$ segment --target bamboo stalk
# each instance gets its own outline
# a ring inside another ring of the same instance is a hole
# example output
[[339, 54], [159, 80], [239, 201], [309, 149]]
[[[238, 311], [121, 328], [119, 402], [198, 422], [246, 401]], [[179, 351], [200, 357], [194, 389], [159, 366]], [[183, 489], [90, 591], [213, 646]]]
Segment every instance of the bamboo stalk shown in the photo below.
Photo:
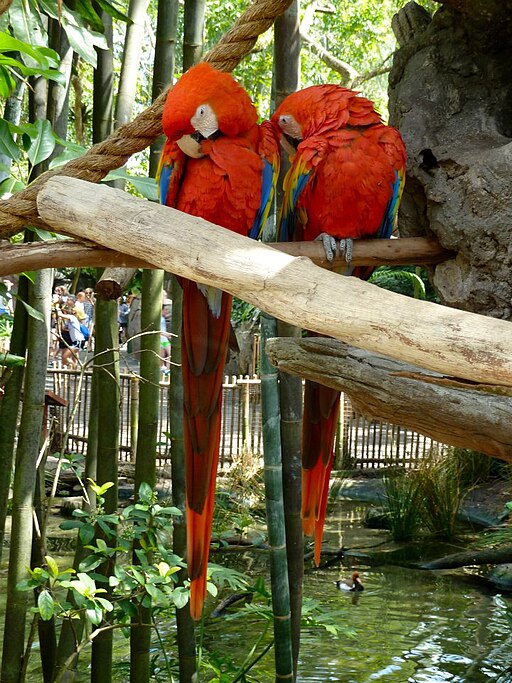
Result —
[[[95, 306], [96, 322], [96, 352], [99, 356], [100, 373], [98, 377], [98, 435], [97, 458], [97, 482], [100, 486], [110, 481], [115, 484], [106, 492], [104, 508], [108, 515], [116, 512], [118, 503], [117, 470], [119, 450], [119, 362], [117, 308], [117, 302], [98, 299]], [[113, 635], [112, 629], [105, 629], [93, 640], [91, 659], [91, 683], [112, 683], [112, 657]], [[112, 573], [115, 558], [113, 557], [98, 569], [107, 577]], [[106, 541], [109, 545], [115, 545], [117, 541], [113, 538]]]
[[[185, 479], [183, 413], [183, 384], [181, 368], [181, 360], [182, 290], [176, 278], [172, 277], [172, 326], [173, 340], [171, 346], [171, 360], [169, 398], [171, 445], [172, 493], [173, 505], [180, 509], [182, 515], [173, 519], [173, 550], [178, 555], [184, 558], [186, 550]], [[176, 611], [178, 656], [179, 662], [179, 680], [185, 683], [190, 683], [196, 678], [195, 633], [194, 623], [191, 616], [188, 604]], [[184, 567], [179, 573], [179, 586], [187, 579], [187, 571]]]
[[43, 315], [43, 321], [30, 317], [28, 323], [28, 351], [23, 408], [16, 457], [16, 465], [13, 492], [12, 523], [4, 633], [1, 679], [2, 683], [18, 683], [21, 671], [24, 650], [26, 613], [29, 594], [16, 588], [17, 584], [27, 576], [26, 567], [30, 566], [33, 525], [33, 499], [36, 479], [37, 463], [44, 410], [44, 399], [49, 333], [51, 290], [53, 273], [47, 269], [37, 272], [30, 302], [32, 306]]
[[262, 313], [261, 318], [261, 378], [264, 462], [265, 489], [271, 582], [272, 600], [274, 619], [274, 640], [276, 681], [294, 681], [291, 636], [290, 594], [289, 589], [282, 480], [282, 457], [281, 452], [279, 395], [277, 375], [277, 371], [270, 363], [265, 353], [266, 340], [276, 335], [277, 327], [276, 320]]
[[[15, 441], [18, 419], [18, 412], [25, 367], [17, 365], [12, 371], [4, 390], [4, 394], [0, 403], [0, 560], [1, 562], [8, 503], [8, 498], [14, 462]], [[10, 343], [11, 353], [20, 356], [25, 357], [27, 341], [27, 328], [28, 316], [26, 308], [19, 302], [15, 309], [13, 327]], [[28, 297], [28, 281], [27, 277], [21, 277], [18, 286], [18, 296], [25, 302]]]
[[[135, 464], [135, 478], [134, 483], [136, 500], [141, 483], [147, 483], [153, 490], [156, 483], [156, 463], [155, 454], [157, 449], [160, 394], [160, 326], [162, 314], [162, 297], [164, 274], [162, 270], [144, 270], [142, 276], [141, 329], [154, 334], [145, 334], [141, 339], [140, 372], [140, 396], [138, 422], [138, 437]], [[149, 682], [151, 670], [150, 651], [152, 627], [152, 608], [138, 605], [138, 615], [132, 619], [132, 627], [130, 631], [130, 683], [144, 683]], [[137, 565], [139, 562], [134, 548], [132, 562]]]

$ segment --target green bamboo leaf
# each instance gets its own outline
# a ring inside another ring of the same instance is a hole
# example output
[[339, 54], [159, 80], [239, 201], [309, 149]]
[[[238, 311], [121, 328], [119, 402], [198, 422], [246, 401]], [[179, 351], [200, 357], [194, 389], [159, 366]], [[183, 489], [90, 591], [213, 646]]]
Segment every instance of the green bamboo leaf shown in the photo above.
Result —
[[40, 615], [43, 621], [49, 621], [53, 617], [54, 613], [54, 602], [52, 597], [48, 590], [43, 590], [38, 597], [37, 606], [39, 610]]
[[28, 156], [32, 165], [36, 165], [47, 159], [51, 154], [55, 147], [55, 139], [53, 135], [51, 124], [47, 119], [39, 119], [36, 123], [37, 137], [31, 141], [32, 143], [28, 151]]
[[13, 160], [19, 160], [21, 153], [13, 137], [9, 126], [5, 119], [0, 119], [0, 153], [8, 157]]

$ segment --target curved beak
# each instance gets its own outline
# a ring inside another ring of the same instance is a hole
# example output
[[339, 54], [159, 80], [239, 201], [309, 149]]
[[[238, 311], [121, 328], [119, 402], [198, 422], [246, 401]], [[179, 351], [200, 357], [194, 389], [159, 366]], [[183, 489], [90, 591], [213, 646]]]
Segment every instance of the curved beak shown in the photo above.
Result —
[[197, 132], [193, 134], [185, 135], [180, 138], [176, 143], [183, 152], [188, 156], [195, 158], [200, 158], [205, 155], [201, 152], [201, 141], [204, 139], [202, 135], [200, 140], [198, 139]]
[[290, 157], [293, 157], [296, 153], [298, 146], [303, 140], [299, 138], [295, 138], [281, 131], [281, 143], [284, 149]]

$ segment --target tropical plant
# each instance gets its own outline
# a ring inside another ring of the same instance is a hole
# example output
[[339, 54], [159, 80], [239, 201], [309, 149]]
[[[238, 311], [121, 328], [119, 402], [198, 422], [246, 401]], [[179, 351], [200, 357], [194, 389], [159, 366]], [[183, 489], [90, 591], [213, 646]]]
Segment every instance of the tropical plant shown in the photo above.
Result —
[[432, 534], [441, 538], [449, 540], [453, 539], [457, 536], [458, 526], [458, 515], [462, 501], [468, 489], [463, 486], [460, 474], [460, 470], [456, 462], [452, 461], [449, 456], [441, 457], [434, 452], [428, 457], [423, 460], [417, 474], [420, 480], [423, 508], [425, 513], [424, 522]]
[[414, 537], [421, 524], [423, 515], [421, 478], [414, 472], [406, 472], [402, 470], [388, 473], [383, 479], [387, 516], [392, 537], [397, 542], [407, 541]]

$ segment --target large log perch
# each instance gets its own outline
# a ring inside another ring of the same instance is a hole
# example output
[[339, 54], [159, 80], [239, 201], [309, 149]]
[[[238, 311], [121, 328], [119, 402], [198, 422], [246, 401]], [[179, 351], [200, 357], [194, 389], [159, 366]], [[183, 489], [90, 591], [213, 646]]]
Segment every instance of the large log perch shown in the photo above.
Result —
[[356, 410], [363, 414], [407, 427], [443, 443], [479, 451], [512, 462], [512, 402], [509, 390], [505, 390], [509, 395], [493, 394], [491, 387], [449, 382], [439, 375], [376, 354], [372, 354], [331, 339], [317, 338], [302, 339], [276, 338], [267, 342], [266, 348], [271, 362], [281, 370], [313, 380], [347, 393]]
[[38, 196], [38, 207], [41, 217], [58, 231], [139, 257], [164, 270], [225, 290], [285, 321], [375, 352], [385, 349], [389, 356], [445, 374], [485, 383], [512, 386], [512, 327], [510, 323], [405, 297], [350, 277], [343, 277], [317, 267], [308, 259], [293, 257], [192, 216], [129, 196], [121, 191], [71, 178], [56, 177], [49, 180]]
[[[50, 260], [54, 268], [71, 267], [153, 268], [152, 264], [132, 256], [72, 239], [58, 239], [41, 242], [13, 244], [6, 242], [0, 246], [0, 277], [47, 267]], [[412, 238], [385, 240], [359, 240], [354, 242], [352, 266], [409, 265], [435, 264], [453, 257], [453, 253], [443, 248], [436, 239], [424, 237], [410, 237]], [[271, 243], [272, 247], [294, 256], [306, 256], [322, 268], [342, 271], [346, 264], [343, 257], [337, 256], [332, 263], [326, 259], [324, 249], [320, 242], [293, 242], [289, 243]]]

